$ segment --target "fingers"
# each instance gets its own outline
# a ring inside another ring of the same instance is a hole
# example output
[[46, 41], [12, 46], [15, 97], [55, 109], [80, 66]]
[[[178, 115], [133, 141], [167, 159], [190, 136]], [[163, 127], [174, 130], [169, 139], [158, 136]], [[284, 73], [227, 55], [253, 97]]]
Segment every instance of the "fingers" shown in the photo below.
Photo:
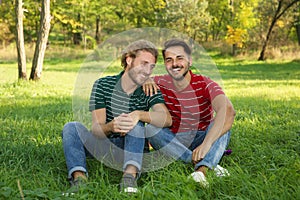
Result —
[[151, 96], [155, 94], [157, 94], [157, 93], [159, 89], [159, 88], [154, 82], [150, 82], [148, 83], [144, 83], [142, 87], [144, 92], [147, 96]]
[[159, 86], [156, 85], [155, 89], [154, 87], [155, 94], [157, 94], [159, 89]]
[[121, 131], [120, 136], [124, 136], [128, 133], [122, 133]]
[[152, 96], [153, 94], [153, 85], [151, 84], [145, 83], [143, 86], [143, 90], [148, 97], [149, 95]]
[[123, 135], [129, 132], [134, 126], [133, 120], [131, 118], [128, 114], [121, 114], [121, 115], [115, 118], [114, 117], [113, 126], [114, 132], [121, 133], [119, 134]]
[[194, 164], [195, 164], [201, 161], [204, 157], [204, 155], [203, 155], [201, 150], [197, 149], [195, 149], [192, 154], [192, 160]]
[[142, 87], [144, 92], [148, 97], [149, 95], [146, 84], [143, 84], [143, 85]]
[[192, 160], [194, 164], [197, 163], [197, 154], [195, 150], [192, 152]]
[[201, 161], [206, 155], [209, 151], [211, 147], [211, 145], [210, 144], [206, 144], [206, 145], [201, 144], [201, 145], [194, 149], [192, 153], [192, 159], [194, 163], [197, 163]]
[[149, 89], [150, 96], [154, 95], [153, 94], [153, 86], [152, 85], [148, 85]]

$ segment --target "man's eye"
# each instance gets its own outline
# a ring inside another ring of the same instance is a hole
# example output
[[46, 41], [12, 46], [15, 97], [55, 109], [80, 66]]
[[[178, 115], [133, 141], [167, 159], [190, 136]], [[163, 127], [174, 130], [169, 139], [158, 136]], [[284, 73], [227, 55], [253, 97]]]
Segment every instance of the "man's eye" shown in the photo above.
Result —
[[156, 65], [155, 64], [151, 64], [150, 66], [152, 69], [156, 67]]

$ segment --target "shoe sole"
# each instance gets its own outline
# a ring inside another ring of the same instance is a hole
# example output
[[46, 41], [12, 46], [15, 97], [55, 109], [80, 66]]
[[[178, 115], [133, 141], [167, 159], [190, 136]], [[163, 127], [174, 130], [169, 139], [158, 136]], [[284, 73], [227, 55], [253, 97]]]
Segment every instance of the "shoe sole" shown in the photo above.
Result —
[[128, 188], [124, 188], [124, 192], [127, 193], [137, 193], [138, 191], [138, 189], [133, 187], [126, 187]]

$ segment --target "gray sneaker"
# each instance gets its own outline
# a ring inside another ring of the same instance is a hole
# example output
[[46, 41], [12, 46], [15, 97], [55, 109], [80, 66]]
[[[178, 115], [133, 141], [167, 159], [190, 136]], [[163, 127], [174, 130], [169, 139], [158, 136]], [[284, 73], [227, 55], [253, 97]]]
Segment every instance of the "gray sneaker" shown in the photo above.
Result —
[[75, 179], [71, 179], [69, 180], [71, 187], [67, 190], [68, 191], [62, 194], [65, 196], [71, 196], [78, 192], [80, 188], [84, 187], [86, 185], [87, 181], [87, 180], [81, 177], [79, 177]]
[[120, 184], [120, 190], [121, 192], [130, 193], [137, 193], [137, 191], [138, 191], [136, 178], [131, 174], [125, 174], [122, 178]]

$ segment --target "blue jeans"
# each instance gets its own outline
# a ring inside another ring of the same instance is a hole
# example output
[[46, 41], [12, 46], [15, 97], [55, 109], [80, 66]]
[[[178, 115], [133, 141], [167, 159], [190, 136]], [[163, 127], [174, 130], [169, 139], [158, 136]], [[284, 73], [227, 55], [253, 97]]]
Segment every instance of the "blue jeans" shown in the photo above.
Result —
[[76, 171], [81, 171], [87, 174], [86, 158], [91, 156], [103, 162], [108, 166], [114, 168], [118, 170], [125, 170], [126, 166], [130, 164], [136, 167], [140, 171], [142, 166], [143, 152], [145, 144], [145, 128], [143, 123], [139, 122], [126, 136], [122, 137], [100, 138], [92, 134], [84, 125], [79, 122], [68, 122], [64, 127], [62, 133], [62, 139], [64, 151], [68, 173], [68, 178], [71, 179], [72, 177], [72, 173]]
[[[169, 128], [165, 128], [161, 129], [149, 124], [146, 128], [146, 136], [154, 149], [157, 150], [162, 151], [162, 153], [175, 159], [181, 160], [187, 163], [192, 162], [192, 151], [197, 147], [203, 142], [208, 131], [211, 125], [204, 131], [195, 131], [183, 132], [175, 134], [172, 133]], [[199, 162], [195, 164], [195, 170], [201, 166], [206, 166], [211, 169], [217, 165], [221, 159], [227, 146], [228, 146], [230, 138], [230, 131], [229, 131], [216, 140], [204, 158]]]

